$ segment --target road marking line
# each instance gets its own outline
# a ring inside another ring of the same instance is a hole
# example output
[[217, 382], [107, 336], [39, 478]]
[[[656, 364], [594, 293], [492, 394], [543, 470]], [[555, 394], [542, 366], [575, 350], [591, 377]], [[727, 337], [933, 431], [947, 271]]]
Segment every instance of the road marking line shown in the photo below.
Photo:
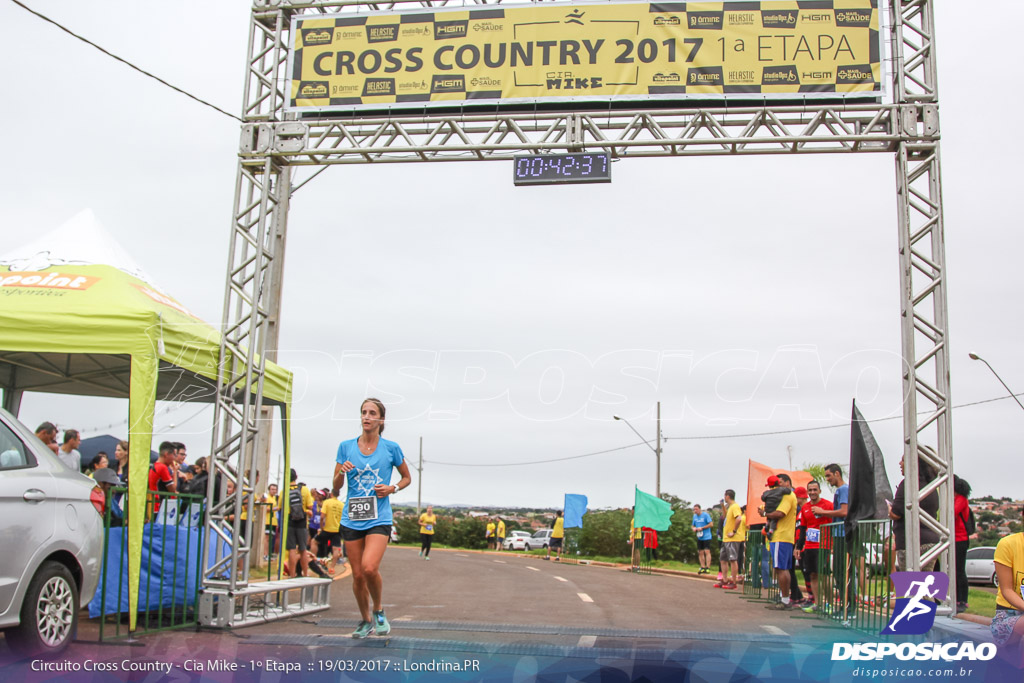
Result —
[[588, 595], [585, 593], [577, 593], [577, 594], [583, 602], [593, 603], [594, 602], [592, 598]]
[[762, 625], [763, 630], [764, 629], [773, 635], [786, 636], [790, 635], [784, 630], [776, 626], [772, 625]]
[[554, 576], [553, 578], [562, 582], [567, 582], [567, 579], [564, 578], [559, 576]]
[[504, 564], [507, 562], [500, 560], [493, 560], [493, 562], [497, 563], [501, 563]]
[[457, 552], [456, 556], [459, 557], [468, 557], [468, 555], [464, 554], [458, 554]]
[[584, 635], [580, 637], [577, 647], [594, 647], [596, 640], [596, 636], [590, 635]]
[[535, 571], [541, 571], [538, 568], [534, 567], [528, 567], [526, 568]]
[[399, 622], [410, 621], [414, 620], [412, 616], [402, 616], [389, 620], [393, 622]]

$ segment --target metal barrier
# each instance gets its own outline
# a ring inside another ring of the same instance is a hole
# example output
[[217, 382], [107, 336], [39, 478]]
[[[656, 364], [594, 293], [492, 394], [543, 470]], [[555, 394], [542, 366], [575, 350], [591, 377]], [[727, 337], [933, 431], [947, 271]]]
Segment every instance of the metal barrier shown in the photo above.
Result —
[[632, 530], [632, 536], [630, 544], [631, 570], [633, 573], [646, 574], [652, 574], [651, 570], [653, 565], [652, 560], [653, 558], [651, 553], [645, 551], [650, 549], [644, 549], [643, 533], [642, 529], [634, 527]]
[[760, 532], [756, 530], [748, 530], [743, 552], [743, 581], [742, 596], [753, 599], [760, 599], [763, 586], [763, 581], [761, 571], [761, 556], [764, 551]]
[[580, 565], [579, 538], [582, 529], [574, 528], [564, 530], [563, 545], [560, 563]]
[[775, 602], [778, 598], [779, 592], [770, 563], [769, 551], [765, 544], [765, 538], [760, 529], [748, 530], [747, 541], [744, 548], [744, 572], [743, 595], [751, 599]]
[[[254, 518], [259, 521], [256, 526], [257, 532], [263, 536], [263, 541], [258, 545], [253, 541], [251, 548], [263, 547], [263, 552], [262, 556], [255, 553], [251, 553], [251, 561], [250, 580], [258, 577], [254, 569], [262, 569], [261, 558], [266, 561], [266, 581], [281, 580], [284, 570], [284, 558], [288, 553], [278, 553], [277, 545], [281, 540], [281, 531], [279, 515], [279, 510], [275, 507], [276, 503], [272, 503], [265, 500], [257, 500], [254, 504]], [[271, 534], [265, 530], [268, 526], [274, 530]], [[277, 523], [268, 524], [272, 517]], [[258, 576], [263, 576], [261, 571]]]
[[[127, 610], [121, 608], [126, 604], [129, 588], [128, 541], [122, 530], [127, 528], [127, 505], [121, 506], [125, 515], [119, 519], [113, 513], [115, 499], [127, 500], [126, 488], [110, 488], [106, 494], [104, 513], [104, 551], [100, 577], [99, 640], [118, 638], [134, 634], [198, 626], [197, 609], [203, 553], [202, 536], [206, 497], [202, 495], [148, 492], [145, 511], [144, 545], [149, 538], [148, 557], [144, 567], [145, 579], [140, 578], [138, 589], [138, 614], [136, 630], [130, 633], [127, 626]], [[119, 551], [116, 563], [110, 561], [111, 531], [119, 535]], [[111, 590], [116, 590], [118, 610], [108, 612], [107, 599]], [[176, 562], [182, 550], [188, 559], [195, 555], [195, 562]], [[116, 582], [108, 581], [110, 571], [117, 571]], [[109, 632], [108, 620], [113, 620], [113, 634]]]
[[843, 626], [876, 635], [887, 625], [891, 613], [890, 580], [894, 555], [890, 520], [865, 520], [857, 523], [851, 534], [845, 535], [843, 522], [821, 525], [821, 546], [819, 551], [817, 601], [816, 612], [820, 618], [837, 622]]

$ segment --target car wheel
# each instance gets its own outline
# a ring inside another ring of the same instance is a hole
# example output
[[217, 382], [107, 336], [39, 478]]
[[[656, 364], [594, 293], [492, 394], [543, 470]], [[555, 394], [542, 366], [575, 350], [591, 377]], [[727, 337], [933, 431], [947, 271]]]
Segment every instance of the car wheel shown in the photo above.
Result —
[[998, 574], [994, 572], [993, 573], [991, 580], [992, 585], [996, 588], [1000, 587], [999, 586], [998, 578]]
[[26, 654], [52, 655], [64, 651], [76, 633], [79, 604], [78, 588], [69, 570], [58, 562], [48, 561], [42, 565], [28, 586], [20, 614], [20, 624], [8, 631], [8, 638], [13, 637], [15, 648]]

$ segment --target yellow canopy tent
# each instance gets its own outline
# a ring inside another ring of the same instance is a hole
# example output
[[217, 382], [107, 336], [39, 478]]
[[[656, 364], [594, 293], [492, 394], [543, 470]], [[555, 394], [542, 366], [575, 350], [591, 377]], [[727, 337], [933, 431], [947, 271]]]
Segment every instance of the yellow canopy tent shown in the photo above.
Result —
[[[46, 236], [0, 258], [0, 386], [4, 391], [4, 407], [16, 415], [24, 391], [128, 398], [130, 455], [128, 488], [130, 629], [135, 630], [146, 489], [156, 400], [214, 402], [221, 335], [157, 287], [105, 233], [88, 210]], [[268, 361], [263, 388], [264, 405], [280, 405], [285, 426], [285, 459], [289, 461], [288, 417], [292, 383], [291, 373]]]

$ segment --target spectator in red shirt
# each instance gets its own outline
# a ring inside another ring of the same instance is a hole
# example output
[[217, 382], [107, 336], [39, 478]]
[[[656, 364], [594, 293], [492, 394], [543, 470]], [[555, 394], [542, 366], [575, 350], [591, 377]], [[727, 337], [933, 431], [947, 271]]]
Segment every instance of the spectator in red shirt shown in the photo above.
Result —
[[658, 540], [657, 531], [652, 528], [642, 527], [643, 539], [643, 546], [645, 550], [646, 556], [648, 562], [657, 561], [657, 556]]
[[958, 476], [954, 475], [954, 506], [955, 528], [956, 574], [957, 612], [964, 612], [968, 606], [968, 582], [966, 574], [966, 557], [969, 545], [969, 535], [967, 529], [967, 523], [971, 516], [971, 512], [968, 500], [971, 492], [970, 484]]
[[[149, 471], [148, 488], [151, 494], [161, 492], [174, 494], [177, 490], [177, 482], [175, 474], [177, 467], [175, 458], [177, 451], [176, 445], [171, 442], [164, 442], [160, 444], [158, 460], [151, 467]], [[153, 503], [152, 509], [154, 514], [159, 511], [162, 500], [162, 496], [151, 496]]]

